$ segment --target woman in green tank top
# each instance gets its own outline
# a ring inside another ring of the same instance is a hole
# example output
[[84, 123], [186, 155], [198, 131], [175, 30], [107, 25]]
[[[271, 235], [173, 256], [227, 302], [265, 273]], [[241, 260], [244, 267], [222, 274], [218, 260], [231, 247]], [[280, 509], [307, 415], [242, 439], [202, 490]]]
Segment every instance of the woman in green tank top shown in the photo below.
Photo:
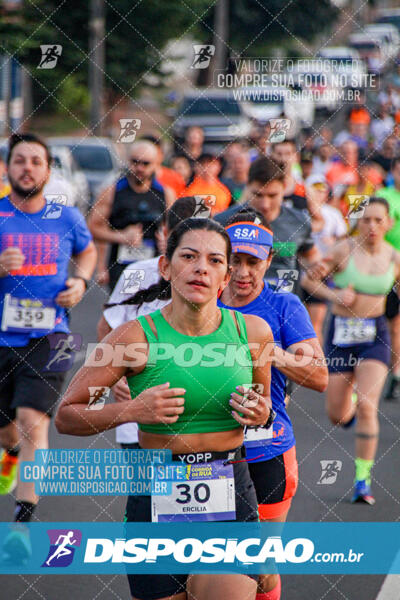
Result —
[[[143, 449], [171, 449], [175, 460], [191, 463], [217, 464], [223, 476], [209, 475], [210, 502], [199, 509], [189, 495], [163, 501], [166, 497], [132, 496], [128, 499], [126, 516], [128, 521], [257, 520], [257, 501], [246, 463], [241, 460], [244, 426], [261, 426], [269, 423], [271, 412], [270, 387], [270, 360], [261, 360], [273, 343], [272, 333], [266, 321], [253, 315], [245, 315], [217, 307], [217, 298], [229, 281], [230, 240], [224, 229], [214, 221], [199, 218], [187, 220], [175, 228], [169, 238], [166, 254], [160, 258], [159, 268], [163, 279], [156, 289], [150, 287], [147, 293], [161, 298], [171, 286], [171, 303], [161, 310], [116, 328], [101, 342], [108, 344], [107, 355], [113, 357], [111, 364], [96, 366], [96, 360], [103, 355], [103, 344], [96, 349], [70, 383], [57, 413], [56, 426], [60, 432], [76, 435], [91, 435], [131, 421], [140, 423], [139, 442]], [[235, 575], [192, 575], [188, 583], [188, 591], [199, 600], [255, 598], [257, 576]], [[133, 598], [150, 598], [154, 589], [154, 598], [174, 596], [177, 600], [186, 600], [184, 589], [186, 575], [136, 575], [128, 577]], [[111, 388], [123, 375], [127, 376], [132, 396], [132, 402], [108, 404], [100, 411], [87, 411], [90, 386]], [[232, 481], [235, 491], [233, 504], [218, 490], [227, 481]], [[256, 384], [261, 393], [249, 389]], [[200, 509], [206, 513], [193, 516]]]
[[[327, 408], [329, 417], [334, 424], [348, 427], [356, 422], [355, 465], [355, 486], [352, 502], [375, 503], [370, 486], [371, 474], [378, 443], [379, 426], [378, 419], [378, 404], [390, 364], [390, 338], [385, 315], [386, 298], [395, 283], [400, 281], [400, 255], [383, 238], [391, 226], [387, 201], [381, 198], [372, 197], [358, 221], [359, 236], [338, 243], [330, 256], [325, 257], [320, 265], [313, 270], [313, 274], [304, 277], [302, 284], [308, 292], [332, 302], [332, 316], [325, 347], [330, 375], [327, 393]], [[334, 289], [329, 288], [321, 279], [333, 274]]]

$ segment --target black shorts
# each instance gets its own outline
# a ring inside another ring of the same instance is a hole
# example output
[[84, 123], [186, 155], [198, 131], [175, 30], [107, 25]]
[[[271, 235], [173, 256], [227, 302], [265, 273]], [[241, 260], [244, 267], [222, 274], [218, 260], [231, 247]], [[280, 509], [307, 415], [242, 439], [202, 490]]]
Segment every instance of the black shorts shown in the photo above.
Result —
[[[132, 596], [141, 600], [155, 600], [184, 592], [186, 588], [186, 582], [188, 575], [184, 574], [170, 575], [156, 575], [128, 574], [128, 580]], [[235, 484], [236, 521], [243, 522], [257, 522], [258, 518], [256, 494], [246, 462], [233, 464]], [[129, 522], [151, 522], [151, 496], [129, 496], [126, 507], [125, 520]], [[257, 581], [258, 575], [248, 575]]]
[[386, 318], [383, 315], [375, 318], [376, 330], [376, 339], [372, 342], [355, 344], [351, 346], [342, 347], [333, 344], [333, 340], [335, 331], [335, 315], [332, 315], [327, 333], [324, 352], [325, 356], [328, 361], [328, 369], [329, 373], [353, 372], [356, 366], [363, 360], [376, 360], [381, 362], [390, 368], [391, 360], [391, 341]]
[[387, 297], [385, 315], [389, 320], [395, 318], [399, 314], [400, 306], [400, 301], [398, 296], [394, 288], [389, 292]]
[[39, 338], [32, 339], [26, 347], [0, 347], [0, 427], [4, 427], [14, 420], [16, 416], [16, 409], [20, 407], [33, 408], [51, 417], [59, 397], [65, 377], [65, 372], [43, 371], [49, 361], [50, 351], [50, 344], [47, 336]]
[[310, 294], [305, 289], [301, 287], [300, 290], [300, 295], [299, 293], [300, 298], [304, 304], [317, 304], [328, 305], [328, 301], [324, 299], [320, 298], [317, 297]]
[[265, 461], [255, 463], [249, 462], [249, 471], [255, 487], [259, 506], [259, 515], [261, 520], [267, 520], [279, 517], [289, 510], [292, 500], [297, 490], [298, 482], [298, 466], [296, 456], [296, 448], [294, 446], [282, 454]]

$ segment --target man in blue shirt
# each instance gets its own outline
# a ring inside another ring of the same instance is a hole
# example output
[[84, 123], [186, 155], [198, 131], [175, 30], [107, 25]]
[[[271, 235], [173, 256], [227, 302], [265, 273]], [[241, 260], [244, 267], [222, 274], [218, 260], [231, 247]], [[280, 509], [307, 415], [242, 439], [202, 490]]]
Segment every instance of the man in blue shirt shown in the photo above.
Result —
[[[276, 417], [272, 425], [266, 429], [248, 430], [245, 436], [245, 443], [250, 473], [257, 493], [260, 521], [284, 522], [297, 488], [298, 474], [293, 428], [285, 407], [286, 384], [288, 377], [298, 384], [322, 392], [327, 388], [328, 374], [323, 352], [318, 341], [307, 311], [297, 296], [288, 290], [289, 286], [273, 287], [264, 281], [264, 273], [268, 279], [268, 271], [273, 255], [273, 236], [271, 231], [262, 224], [262, 215], [244, 208], [231, 219], [226, 228], [232, 243], [231, 280], [219, 299], [220, 306], [259, 316], [265, 319], [270, 326], [274, 337], [274, 346], [267, 355], [257, 360], [272, 360], [271, 398]], [[260, 576], [257, 600], [279, 600], [281, 587], [279, 574]], [[248, 400], [252, 400], [250, 391]]]
[[[31, 134], [14, 134], [10, 139], [7, 163], [11, 194], [0, 200], [0, 365], [2, 374], [0, 385], [0, 443], [4, 449], [0, 464], [0, 494], [9, 493], [15, 486], [18, 458], [22, 461], [33, 461], [35, 450], [48, 447], [48, 429], [51, 415], [59, 396], [66, 371], [55, 360], [58, 351], [65, 361], [74, 348], [74, 337], [69, 332], [66, 310], [78, 304], [85, 293], [96, 264], [96, 250], [83, 218], [77, 209], [47, 201], [43, 195], [43, 189], [50, 175], [51, 158], [48, 147], [41, 139]], [[18, 481], [14, 521], [29, 522], [38, 501], [33, 483]], [[68, 277], [68, 265], [73, 256], [74, 276]], [[13, 545], [24, 544], [23, 538], [18, 538]]]

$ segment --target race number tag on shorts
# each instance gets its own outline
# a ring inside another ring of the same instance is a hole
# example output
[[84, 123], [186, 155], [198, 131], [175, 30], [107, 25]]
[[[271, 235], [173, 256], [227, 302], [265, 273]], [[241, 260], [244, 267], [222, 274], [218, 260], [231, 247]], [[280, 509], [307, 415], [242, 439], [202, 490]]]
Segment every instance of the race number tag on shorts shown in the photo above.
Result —
[[55, 325], [56, 311], [50, 300], [28, 299], [14, 298], [9, 294], [5, 294], [1, 327], [1, 331], [18, 332], [27, 332], [40, 330], [47, 331], [51, 331]]
[[335, 316], [335, 326], [334, 331], [333, 344], [340, 347], [350, 346], [362, 343], [370, 343], [374, 341], [376, 337], [376, 326], [375, 319], [351, 318]]
[[135, 262], [141, 260], [146, 260], [155, 257], [155, 248], [153, 244], [148, 244], [144, 243], [139, 247], [134, 247], [124, 244], [120, 244], [118, 247], [117, 262], [120, 264], [125, 264]]
[[173, 482], [171, 495], [165, 496], [152, 495], [152, 522], [221, 521], [236, 519], [235, 488], [233, 470], [233, 465], [223, 465], [223, 461], [215, 461], [211, 463], [198, 463], [191, 465], [186, 465], [186, 481]]
[[273, 426], [271, 425], [267, 430], [265, 427], [251, 428], [247, 428], [245, 433], [244, 442], [248, 448], [254, 448], [252, 447], [262, 446], [271, 442], [273, 438]]

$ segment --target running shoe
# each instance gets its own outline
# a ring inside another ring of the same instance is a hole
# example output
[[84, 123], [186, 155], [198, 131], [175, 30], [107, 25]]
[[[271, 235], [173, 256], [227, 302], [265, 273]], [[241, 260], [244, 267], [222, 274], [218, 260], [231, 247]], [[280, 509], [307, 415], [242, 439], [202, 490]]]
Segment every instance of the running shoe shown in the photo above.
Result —
[[396, 400], [400, 399], [400, 379], [395, 378], [393, 377], [388, 388], [387, 392], [385, 396], [385, 400]]
[[353, 496], [351, 502], [354, 503], [365, 503], [371, 505], [375, 505], [375, 498], [372, 496], [370, 484], [367, 484], [366, 480], [360, 480], [355, 482], [354, 491]]
[[21, 523], [16, 523], [13, 525], [13, 529], [6, 537], [3, 546], [3, 560], [8, 563], [21, 565], [27, 562], [27, 561], [32, 555], [32, 549], [28, 527]]
[[11, 493], [16, 486], [17, 482], [17, 478], [18, 458], [9, 456], [7, 452], [3, 450], [0, 459], [0, 495], [5, 495]]

